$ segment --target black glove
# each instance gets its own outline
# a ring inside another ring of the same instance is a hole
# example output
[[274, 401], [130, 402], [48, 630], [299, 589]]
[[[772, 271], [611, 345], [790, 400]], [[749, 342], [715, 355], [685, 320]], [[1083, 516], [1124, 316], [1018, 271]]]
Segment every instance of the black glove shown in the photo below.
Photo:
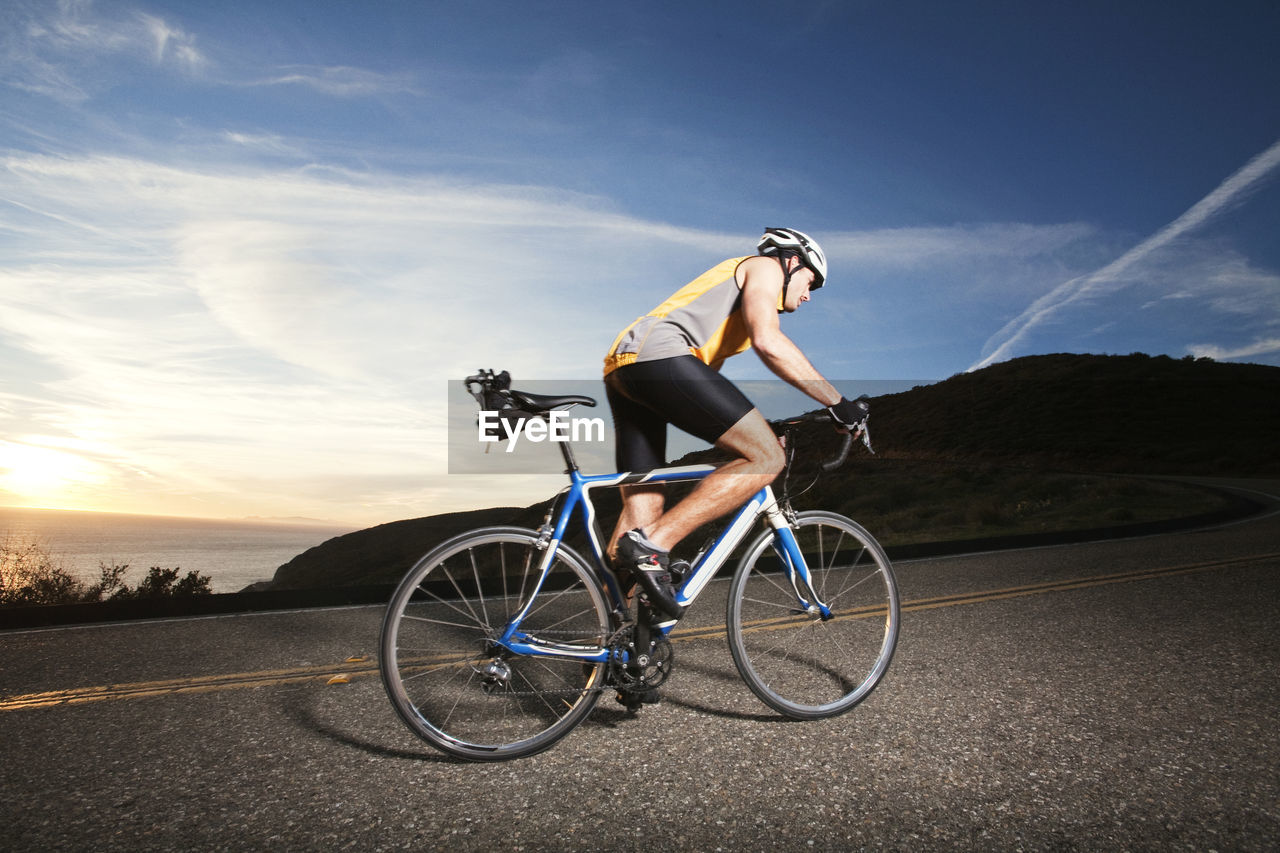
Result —
[[829, 412], [838, 425], [852, 431], [862, 427], [869, 416], [869, 404], [867, 395], [863, 395], [853, 401], [843, 398], [835, 405], [828, 407]]

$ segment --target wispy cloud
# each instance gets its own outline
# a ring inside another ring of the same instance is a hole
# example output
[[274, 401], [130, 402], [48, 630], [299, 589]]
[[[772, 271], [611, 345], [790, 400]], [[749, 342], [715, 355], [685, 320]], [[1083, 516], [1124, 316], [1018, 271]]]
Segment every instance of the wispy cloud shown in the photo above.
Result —
[[907, 268], [931, 266], [940, 262], [950, 264], [968, 259], [986, 262], [996, 258], [1025, 259], [1055, 255], [1096, 234], [1096, 229], [1084, 223], [1037, 225], [1018, 223], [981, 223], [952, 226], [881, 229], [836, 236], [823, 245], [830, 253], [847, 259], [855, 270], [869, 263]]
[[145, 29], [151, 40], [153, 62], [159, 64], [171, 62], [182, 68], [192, 71], [199, 71], [208, 66], [209, 61], [196, 46], [194, 36], [156, 16], [139, 12], [137, 18]]
[[160, 17], [136, 10], [100, 11], [95, 4], [82, 0], [61, 0], [55, 3], [24, 7], [16, 4], [9, 11], [10, 26], [0, 43], [0, 61], [6, 85], [73, 104], [88, 99], [94, 89], [110, 85], [112, 74], [104, 75], [97, 65], [103, 59], [125, 58], [187, 74], [202, 74], [212, 65], [197, 45], [194, 35]]
[[[465, 186], [437, 180], [316, 169], [180, 168], [122, 157], [60, 158], [13, 154], [0, 171], [0, 231], [20, 236], [21, 249], [0, 266], [0, 343], [47, 379], [37, 388], [0, 380], [0, 431], [36, 447], [67, 445], [105, 476], [71, 485], [61, 504], [219, 514], [204, 503], [256, 501], [253, 511], [345, 518], [364, 512], [379, 520], [412, 513], [444, 464], [443, 405], [446, 383], [482, 366], [513, 367], [526, 377], [594, 375], [611, 335], [660, 294], [641, 291], [601, 306], [599, 271], [624, 259], [642, 280], [672, 282], [712, 251], [732, 253], [735, 239], [625, 217], [593, 198], [529, 187]], [[353, 470], [368, 478], [356, 509], [351, 488], [315, 489], [314, 484]], [[455, 481], [448, 507], [476, 497]], [[154, 505], [126, 506], [131, 492]], [[669, 243], [660, 257], [651, 250], [656, 239]]]
[[1114, 289], [1120, 285], [1128, 271], [1155, 253], [1203, 226], [1221, 212], [1239, 202], [1271, 175], [1280, 164], [1280, 141], [1253, 159], [1170, 224], [1097, 271], [1065, 281], [1035, 302], [988, 340], [983, 350], [987, 355], [968, 369], [975, 370], [1009, 357], [1034, 328], [1044, 323], [1069, 305]]
[[1280, 352], [1280, 337], [1255, 341], [1254, 343], [1241, 347], [1229, 349], [1214, 345], [1206, 344], [1194, 344], [1189, 347], [1190, 353], [1198, 357], [1206, 357], [1218, 360], [1225, 360], [1251, 358]]
[[173, 21], [142, 10], [114, 7], [102, 9], [87, 0], [62, 0], [51, 4], [11, 10], [12, 26], [0, 42], [0, 65], [7, 85], [67, 103], [80, 103], [112, 85], [121, 71], [108, 67], [114, 61], [136, 62], [182, 74], [211, 86], [250, 87], [294, 86], [306, 88], [329, 97], [353, 98], [422, 93], [412, 73], [386, 73], [343, 65], [289, 65], [266, 67], [256, 66], [253, 57], [242, 56], [220, 69], [199, 45], [196, 36]]
[[306, 157], [306, 152], [304, 148], [279, 134], [269, 133], [250, 133], [235, 131], [223, 131], [221, 135], [227, 142], [239, 148], [274, 156], [279, 156], [300, 159]]
[[[0, 273], [0, 344], [23, 360], [28, 381], [0, 381], [0, 430], [28, 445], [78, 457], [94, 475], [66, 486], [61, 504], [221, 515], [223, 505], [245, 506], [245, 514], [301, 514], [369, 522], [480, 503], [485, 486], [441, 476], [445, 469], [444, 431], [446, 382], [483, 367], [508, 368], [532, 380], [594, 378], [611, 335], [713, 259], [749, 250], [750, 239], [626, 216], [601, 199], [537, 187], [463, 184], [431, 177], [349, 172], [318, 167], [176, 166], [123, 157], [54, 157], [14, 153], [0, 169], [0, 229], [16, 238]], [[811, 327], [804, 346], [824, 368], [840, 371], [851, 345], [869, 350], [892, 371], [895, 353], [930, 336], [963, 335], [1028, 282], [1070, 268], [1097, 253], [1095, 230], [1080, 224], [1037, 226], [1011, 223], [823, 235], [839, 276], [821, 313], [796, 318]], [[1223, 309], [1247, 310], [1265, 272], [1188, 255], [1184, 243], [1179, 264], [1208, 271]], [[546, 495], [545, 479], [525, 487], [504, 478], [510, 501]], [[266, 141], [280, 153], [297, 146], [281, 138]], [[733, 368], [752, 376], [754, 358]]]
[[[13, 238], [0, 270], [0, 345], [26, 366], [20, 374], [0, 378], [0, 433], [16, 443], [80, 458], [91, 475], [66, 485], [60, 505], [199, 514], [297, 514], [366, 522], [478, 505], [493, 485], [440, 477], [445, 470], [445, 388], [478, 367], [510, 368], [523, 379], [595, 379], [604, 350], [616, 331], [714, 260], [750, 251], [752, 235], [717, 233], [629, 216], [599, 198], [540, 187], [465, 183], [431, 176], [344, 171], [290, 158], [302, 147], [286, 137], [219, 135], [208, 166], [163, 164], [139, 157], [8, 155], [0, 164], [0, 231]], [[1030, 282], [1090, 266], [1104, 241], [1089, 225], [994, 224], [822, 234], [837, 275], [814, 311], [793, 318], [807, 350], [824, 369], [843, 371], [852, 363], [864, 377], [869, 361], [841, 360], [858, 347], [892, 376], [903, 348], [926, 345], [930, 337], [953, 336], [971, 347], [993, 311]], [[1209, 274], [1222, 310], [1246, 310], [1267, 275], [1238, 259], [1196, 258], [1184, 241], [1178, 263]], [[506, 500], [533, 500], [547, 495], [548, 482], [502, 479]], [[227, 165], [225, 143], [276, 155], [273, 166]], [[758, 360], [744, 357], [732, 370], [754, 376]]]
[[412, 75], [405, 73], [389, 74], [345, 66], [307, 66], [293, 65], [279, 68], [269, 76], [251, 82], [245, 85], [260, 86], [302, 86], [330, 96], [339, 97], [363, 97], [390, 94], [420, 94], [420, 90]]

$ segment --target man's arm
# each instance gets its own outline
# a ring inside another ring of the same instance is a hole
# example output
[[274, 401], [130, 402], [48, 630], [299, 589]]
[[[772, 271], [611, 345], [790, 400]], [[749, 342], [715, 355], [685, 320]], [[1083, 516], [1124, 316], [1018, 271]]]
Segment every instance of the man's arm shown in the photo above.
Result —
[[778, 313], [778, 304], [784, 280], [780, 264], [775, 259], [760, 256], [746, 260], [740, 265], [738, 274], [742, 284], [742, 313], [754, 348], [767, 367], [775, 374], [823, 405], [829, 407], [837, 404], [843, 399], [841, 394], [820, 374], [796, 344], [781, 331]]

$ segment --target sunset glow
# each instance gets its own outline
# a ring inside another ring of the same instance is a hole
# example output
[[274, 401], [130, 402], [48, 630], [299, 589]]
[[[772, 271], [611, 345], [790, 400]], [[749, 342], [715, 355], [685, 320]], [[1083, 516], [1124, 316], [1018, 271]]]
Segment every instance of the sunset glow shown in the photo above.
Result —
[[76, 485], [103, 481], [105, 475], [100, 466], [73, 453], [46, 447], [0, 441], [0, 496], [13, 505], [30, 505], [34, 506], [63, 505], [74, 502], [69, 493]]

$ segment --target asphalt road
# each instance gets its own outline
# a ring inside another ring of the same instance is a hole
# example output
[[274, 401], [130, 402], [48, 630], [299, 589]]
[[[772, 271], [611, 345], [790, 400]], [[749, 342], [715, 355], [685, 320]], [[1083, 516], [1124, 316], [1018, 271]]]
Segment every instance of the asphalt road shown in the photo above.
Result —
[[[1217, 529], [1142, 539], [898, 564], [904, 610], [899, 649], [885, 681], [868, 700], [840, 718], [812, 723], [785, 722], [759, 703], [738, 678], [722, 636], [676, 642], [677, 667], [661, 703], [630, 717], [606, 698], [585, 724], [542, 756], [494, 765], [457, 764], [415, 739], [394, 716], [376, 674], [377, 608], [352, 608], [0, 633], [0, 849], [402, 849], [603, 850], [1046, 849], [1273, 850], [1280, 846], [1280, 634], [1280, 515]], [[724, 606], [709, 591], [690, 614], [691, 625], [722, 623]]]

